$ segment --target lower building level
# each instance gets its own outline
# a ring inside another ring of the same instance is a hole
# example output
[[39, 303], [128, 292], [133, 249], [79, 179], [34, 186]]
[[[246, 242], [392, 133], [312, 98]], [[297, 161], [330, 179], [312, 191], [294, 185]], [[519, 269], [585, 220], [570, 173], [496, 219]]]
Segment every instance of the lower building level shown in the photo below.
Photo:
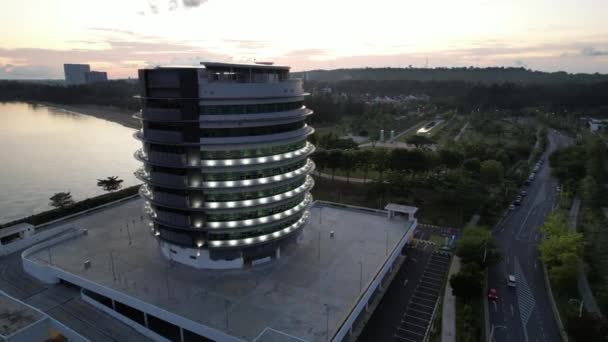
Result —
[[243, 269], [200, 270], [174, 261], [163, 254], [173, 255], [169, 247], [159, 249], [160, 240], [154, 238], [141, 212], [142, 200], [134, 199], [83, 216], [74, 222], [81, 230], [49, 240], [24, 251], [22, 255], [24, 268], [30, 274], [48, 283], [63, 281], [81, 287], [83, 299], [126, 323], [155, 340], [188, 341], [257, 341], [278, 340], [301, 341], [346, 341], [366, 310], [367, 305], [383, 292], [390, 273], [417, 224], [412, 212], [406, 213], [353, 207], [316, 201], [310, 209], [307, 224], [292, 241], [274, 255], [245, 262]]

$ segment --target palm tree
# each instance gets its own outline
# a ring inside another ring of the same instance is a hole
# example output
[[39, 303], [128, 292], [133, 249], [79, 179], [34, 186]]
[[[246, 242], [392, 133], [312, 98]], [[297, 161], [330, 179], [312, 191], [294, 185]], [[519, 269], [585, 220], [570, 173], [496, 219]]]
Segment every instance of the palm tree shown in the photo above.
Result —
[[73, 200], [70, 192], [58, 192], [60, 193], [55, 193], [52, 197], [48, 198], [50, 199], [50, 205], [56, 208], [65, 208], [70, 206], [74, 204], [74, 200]]
[[104, 191], [111, 192], [119, 189], [123, 186], [122, 185], [123, 180], [119, 179], [119, 177], [117, 176], [111, 176], [104, 179], [98, 179], [97, 182], [97, 186], [102, 187]]

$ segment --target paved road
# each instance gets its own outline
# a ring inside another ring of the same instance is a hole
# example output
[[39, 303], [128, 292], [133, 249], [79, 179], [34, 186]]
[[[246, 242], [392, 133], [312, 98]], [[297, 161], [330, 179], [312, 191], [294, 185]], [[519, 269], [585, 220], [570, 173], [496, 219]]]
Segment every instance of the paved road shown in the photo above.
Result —
[[[504, 259], [489, 270], [488, 287], [497, 289], [500, 299], [495, 303], [489, 302], [489, 319], [491, 325], [505, 327], [495, 329], [493, 341], [517, 341], [552, 342], [561, 340], [558, 328], [547, 292], [543, 271], [537, 246], [540, 239], [539, 227], [543, 224], [545, 218], [551, 211], [556, 199], [555, 189], [557, 182], [550, 174], [548, 155], [557, 148], [567, 145], [570, 139], [550, 130], [548, 150], [543, 156], [545, 162], [532, 183], [527, 190], [528, 194], [524, 199], [521, 206], [507, 215], [501, 224], [494, 228], [493, 234], [498, 241]], [[517, 288], [507, 288], [506, 283], [506, 274], [514, 274], [517, 280]]]

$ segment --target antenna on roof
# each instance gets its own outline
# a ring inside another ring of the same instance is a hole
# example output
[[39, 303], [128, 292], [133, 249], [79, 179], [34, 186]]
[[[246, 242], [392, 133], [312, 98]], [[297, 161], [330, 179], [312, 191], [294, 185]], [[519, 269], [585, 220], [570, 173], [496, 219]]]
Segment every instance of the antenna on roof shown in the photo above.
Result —
[[274, 62], [268, 61], [258, 61], [254, 59], [254, 64], [263, 65], [269, 65], [269, 66], [274, 64]]

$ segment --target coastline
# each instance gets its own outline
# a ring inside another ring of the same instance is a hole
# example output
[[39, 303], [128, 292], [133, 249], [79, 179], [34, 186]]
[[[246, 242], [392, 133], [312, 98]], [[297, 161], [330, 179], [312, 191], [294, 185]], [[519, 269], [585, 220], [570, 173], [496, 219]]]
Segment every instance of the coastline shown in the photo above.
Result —
[[72, 105], [36, 101], [34, 102], [28, 102], [37, 105], [41, 105], [58, 110], [92, 116], [119, 124], [132, 129], [140, 129], [141, 125], [138, 119], [133, 118], [134, 111], [111, 106], [91, 105]]

